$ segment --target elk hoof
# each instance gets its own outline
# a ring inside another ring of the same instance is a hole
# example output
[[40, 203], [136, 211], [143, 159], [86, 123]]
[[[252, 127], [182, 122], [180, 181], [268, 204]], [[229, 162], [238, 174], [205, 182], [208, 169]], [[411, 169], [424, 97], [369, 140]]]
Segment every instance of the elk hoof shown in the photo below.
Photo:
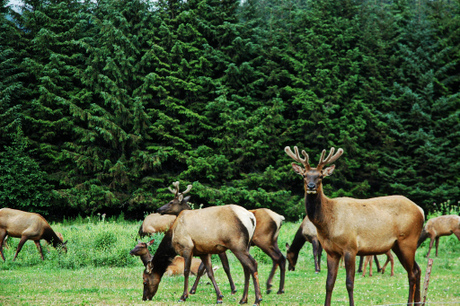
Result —
[[241, 299], [243, 300], [240, 300], [239, 304], [247, 304], [247, 298], [245, 301], [245, 299]]
[[232, 296], [233, 295], [237, 293], [237, 290], [235, 289], [231, 291]]
[[195, 294], [196, 292], [197, 291], [193, 289], [188, 292], [191, 294]]
[[218, 299], [216, 302], [216, 304], [222, 304], [222, 302], [223, 304], [222, 299]]
[[266, 294], [270, 294], [272, 290], [271, 289], [267, 289], [266, 292]]
[[280, 290], [276, 293], [279, 294], [284, 294], [285, 291], [284, 290]]

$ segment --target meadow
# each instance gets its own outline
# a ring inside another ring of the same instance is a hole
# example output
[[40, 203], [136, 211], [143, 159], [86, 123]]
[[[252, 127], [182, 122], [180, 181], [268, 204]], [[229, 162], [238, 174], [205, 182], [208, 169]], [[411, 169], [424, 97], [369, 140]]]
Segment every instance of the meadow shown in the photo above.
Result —
[[[153, 301], [142, 302], [142, 272], [144, 267], [138, 257], [129, 256], [129, 251], [136, 245], [139, 238], [137, 234], [141, 222], [124, 221], [123, 216], [106, 220], [102, 215], [89, 218], [78, 218], [50, 224], [54, 230], [62, 233], [68, 244], [68, 253], [62, 254], [42, 241], [42, 245], [44, 249], [45, 261], [41, 260], [38, 252], [32, 240], [26, 243], [14, 263], [12, 259], [19, 239], [8, 238], [8, 248], [4, 250], [6, 262], [0, 262], [0, 305], [177, 305], [183, 289], [183, 276], [163, 277], [159, 290]], [[300, 253], [296, 271], [286, 271], [285, 294], [276, 295], [279, 283], [279, 272], [275, 273], [272, 294], [265, 294], [265, 283], [272, 265], [269, 257], [256, 247], [251, 248], [251, 253], [258, 262], [260, 283], [263, 294], [262, 305], [320, 305], [324, 304], [325, 282], [327, 273], [326, 256], [323, 251], [321, 270], [320, 274], [315, 274], [311, 245], [307, 242]], [[434, 247], [431, 256], [434, 260], [427, 297], [427, 305], [460, 305], [460, 243], [454, 235], [441, 238], [438, 257], [434, 256]], [[375, 264], [373, 277], [356, 275], [354, 296], [356, 305], [406, 305], [408, 290], [407, 274], [395, 256], [395, 276], [391, 277], [389, 266], [384, 275], [376, 273]], [[237, 305], [241, 297], [244, 281], [241, 265], [232, 254], [228, 252], [232, 275], [238, 290], [235, 295], [231, 295], [227, 278], [217, 256], [213, 260], [213, 265], [220, 267], [215, 273], [217, 282], [224, 295], [223, 303], [229, 305]], [[184, 305], [211, 305], [216, 303], [215, 292], [207, 277], [202, 277], [196, 295], [191, 295]], [[345, 269], [341, 268], [334, 288], [333, 305], [348, 305], [348, 296], [345, 286]], [[291, 243], [301, 221], [296, 222], [287, 222], [283, 224], [278, 241], [281, 250], [286, 253], [285, 243]], [[425, 241], [416, 253], [416, 259], [422, 270], [422, 287], [427, 265], [426, 255], [429, 241]], [[155, 251], [162, 238], [162, 234], [155, 234], [155, 243], [151, 247], [151, 253]], [[254, 301], [254, 290], [251, 282], [249, 293], [249, 304]], [[385, 256], [381, 255], [379, 260], [384, 264]], [[191, 283], [196, 278], [191, 275]]]

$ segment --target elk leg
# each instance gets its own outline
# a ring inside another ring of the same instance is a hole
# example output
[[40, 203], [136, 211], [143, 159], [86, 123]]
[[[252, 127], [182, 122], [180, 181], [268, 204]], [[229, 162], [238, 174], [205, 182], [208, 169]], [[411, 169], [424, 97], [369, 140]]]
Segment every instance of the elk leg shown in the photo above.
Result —
[[186, 301], [186, 300], [188, 297], [188, 284], [189, 280], [191, 263], [193, 256], [192, 252], [187, 252], [189, 253], [184, 252], [183, 254], [184, 260], [184, 289], [183, 294], [180, 299], [180, 301]]
[[391, 275], [389, 276], [394, 276], [394, 263], [393, 254], [392, 256], [391, 251], [389, 251], [385, 254], [387, 255], [387, 259], [384, 265], [381, 270], [383, 275], [387, 266], [390, 261], [391, 265]]
[[[353, 293], [354, 287], [355, 267], [356, 261], [355, 254], [349, 253], [344, 254], [344, 259], [346, 271], [346, 287], [348, 292], [349, 298], [349, 305], [352, 306], [354, 305], [354, 300]], [[369, 259], [370, 263], [369, 265], [371, 268], [373, 256], [369, 256]]]
[[319, 273], [320, 271], [320, 263], [322, 250], [322, 246], [321, 245], [317, 239], [313, 239], [312, 242], [313, 253], [315, 266], [315, 273]]
[[18, 246], [15, 254], [13, 258], [13, 260], [14, 262], [18, 254], [21, 250], [24, 244], [28, 239], [27, 237], [23, 236], [18, 244]]
[[359, 273], [363, 272], [363, 264], [365, 256], [359, 256], [359, 264], [357, 272]]
[[199, 283], [200, 278], [203, 276], [206, 271], [206, 269], [204, 263], [202, 262], [199, 267], [197, 274], [196, 279], [192, 287], [189, 292], [191, 294], [195, 294], [196, 292], [197, 287]]
[[5, 262], [5, 258], [3, 252], [4, 241], [6, 236], [6, 231], [1, 231], [0, 234], [0, 253], [1, 257]]
[[[366, 272], [368, 263], [371, 270], [373, 268], [371, 267], [372, 261], [372, 256], [361, 256], [359, 257], [364, 257], [364, 266], [362, 270], [362, 276], [365, 277]], [[369, 263], [370, 261], [370, 265]]]
[[228, 260], [227, 256], [225, 252], [218, 254], [219, 257], [222, 263], [223, 268], [226, 274], [230, 284], [231, 289], [231, 293], [232, 295], [236, 293], [237, 291], [233, 280], [231, 276], [229, 263]]
[[285, 271], [285, 264], [286, 260], [285, 258], [277, 246], [275, 245], [268, 248], [260, 247], [272, 260], [273, 263], [272, 268], [266, 283], [266, 289], [267, 287], [266, 293], [268, 294], [271, 292], [272, 282], [275, 273], [278, 266], [280, 267], [280, 285], [277, 294], [281, 294], [284, 293]]
[[407, 272], [408, 276], [409, 284], [409, 291], [408, 304], [414, 303], [419, 303], [421, 298], [420, 297], [420, 289], [421, 273], [421, 269], [415, 261], [415, 255], [416, 247], [404, 245], [397, 244], [393, 247], [393, 251], [397, 256], [402, 265]]
[[381, 271], [381, 267], [379, 262], [378, 257], [377, 255], [374, 255], [374, 260], [376, 264], [377, 268], [377, 272], [380, 272]]
[[34, 242], [40, 254], [42, 260], [44, 260], [44, 256], [43, 254], [41, 245], [39, 240], [38, 240], [34, 241]]
[[260, 305], [262, 298], [258, 276], [257, 267], [257, 263], [254, 258], [250, 255], [248, 249], [243, 252], [233, 252], [243, 266], [245, 275], [245, 282], [243, 296], [241, 300], [240, 299], [240, 304], [247, 303], [248, 294], [249, 280], [249, 275], [251, 274], [253, 279], [255, 294], [255, 300], [254, 305]]
[[372, 271], [372, 267], [374, 256], [370, 256], [369, 259], [369, 276], [372, 276], [373, 275]]
[[439, 236], [435, 238], [435, 245], [436, 251], [435, 255], [437, 258], [438, 254], [438, 250], [439, 242], [440, 237]]
[[207, 255], [201, 255], [200, 257], [202, 261], [202, 263], [206, 268], [207, 274], [209, 278], [210, 278], [216, 292], [217, 298], [217, 304], [221, 304], [222, 302], [222, 297], [223, 297], [222, 293], [218, 287], [214, 277], [213, 268], [212, 270], [211, 255], [209, 254], [205, 254]]
[[340, 262], [341, 256], [336, 254], [332, 255], [327, 254], [327, 261], [328, 273], [326, 283], [326, 295], [325, 306], [329, 306], [331, 305], [331, 301], [332, 293], [336, 279]]

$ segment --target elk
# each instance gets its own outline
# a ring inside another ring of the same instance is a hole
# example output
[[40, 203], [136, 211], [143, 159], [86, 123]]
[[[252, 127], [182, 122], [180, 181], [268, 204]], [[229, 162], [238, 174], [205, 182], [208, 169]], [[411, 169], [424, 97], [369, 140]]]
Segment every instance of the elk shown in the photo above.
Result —
[[190, 271], [191, 260], [193, 256], [199, 256], [204, 264], [208, 275], [215, 289], [218, 303], [222, 302], [222, 294], [216, 283], [211, 265], [211, 254], [218, 254], [230, 249], [241, 263], [244, 269], [245, 279], [244, 291], [240, 303], [247, 303], [249, 283], [249, 279], [252, 274], [255, 292], [255, 305], [260, 305], [261, 297], [257, 268], [257, 263], [249, 253], [249, 246], [255, 230], [256, 222], [254, 215], [240, 206], [231, 204], [222, 206], [210, 207], [197, 210], [185, 210], [180, 213], [170, 230], [166, 233], [152, 259], [148, 263], [143, 274], [144, 289], [143, 300], [151, 300], [157, 292], [161, 279], [176, 254], [184, 257], [185, 262], [184, 275], [184, 291], [179, 301], [185, 301], [188, 297], [188, 282]]
[[67, 252], [67, 246], [66, 248], [67, 241], [65, 242], [55, 233], [46, 220], [40, 214], [27, 212], [9, 208], [2, 208], [0, 211], [0, 254], [4, 262], [5, 258], [3, 252], [3, 243], [6, 235], [16, 238], [21, 238], [14, 256], [13, 259], [14, 262], [18, 254], [27, 240], [33, 240], [40, 254], [42, 260], [44, 260], [42, 249], [40, 242], [42, 238], [54, 247], [61, 249]]
[[[174, 198], [169, 202], [158, 209], [157, 212], [165, 216], [173, 216], [175, 219], [183, 209], [191, 209], [188, 203], [190, 196], [183, 196], [191, 191], [192, 185], [188, 185], [185, 191], [180, 192], [179, 181], [175, 181], [177, 182], [173, 182], [174, 189], [168, 187], [169, 191], [174, 194]], [[218, 255], [222, 263], [223, 268], [228, 278], [231, 290], [231, 294], [235, 294], [237, 290], [231, 275], [229, 262], [225, 252]], [[190, 291], [191, 294], [195, 294], [200, 278], [205, 272], [205, 268], [204, 264], [200, 264], [199, 273], [197, 274], [197, 278]]]
[[420, 207], [406, 197], [398, 195], [364, 199], [358, 199], [346, 197], [330, 198], [326, 197], [323, 191], [322, 180], [333, 173], [335, 165], [324, 168], [325, 165], [333, 163], [344, 153], [341, 148], [334, 154], [335, 149], [333, 147], [326, 158], [326, 150], [323, 150], [318, 164], [316, 168], [310, 167], [308, 154], [302, 149], [303, 158], [300, 157], [298, 148], [294, 146], [295, 154], [288, 146], [284, 148], [288, 156], [301, 163], [304, 168], [292, 162], [292, 167], [295, 172], [303, 177], [304, 183], [306, 212], [312, 223], [316, 226], [320, 242], [327, 255], [328, 276], [327, 274], [325, 305], [330, 305], [333, 289], [337, 275], [340, 258], [344, 257], [346, 272], [346, 284], [350, 305], [354, 305], [353, 293], [355, 270], [355, 259], [357, 255], [373, 255], [386, 253], [390, 248], [395, 253], [408, 274], [409, 288], [408, 304], [420, 302], [420, 286], [421, 270], [415, 260], [418, 239], [422, 230], [424, 219], [424, 212]]
[[300, 226], [295, 235], [294, 239], [290, 246], [287, 242], [286, 245], [287, 253], [286, 257], [288, 261], [288, 271], [295, 271], [295, 266], [297, 262], [299, 253], [306, 241], [310, 242], [312, 245], [313, 253], [315, 268], [315, 274], [320, 272], [321, 255], [323, 249], [317, 237], [317, 231], [315, 226], [311, 222], [308, 218], [308, 216], [306, 216]]
[[156, 213], [152, 213], [145, 217], [144, 221], [141, 225], [138, 233], [141, 238], [145, 236], [150, 235], [156, 233], [163, 233], [167, 231], [172, 225], [172, 224], [176, 218], [175, 216], [167, 215], [163, 215]]
[[[135, 256], [139, 256], [145, 267], [146, 267], [148, 263], [153, 257], [148, 249], [149, 246], [153, 244], [154, 240], [153, 238], [152, 240], [146, 243], [142, 242], [138, 242], [138, 244], [130, 251], [130, 255]], [[178, 275], [183, 275], [184, 269], [184, 258], [180, 256], [176, 256], [166, 270], [165, 274], [169, 276]], [[191, 267], [191, 273], [195, 275], [198, 273], [198, 270], [201, 263], [201, 260], [193, 257]]]
[[[387, 257], [387, 259], [384, 265], [381, 269], [378, 269], [378, 272], [382, 271], [382, 274], [384, 274], [386, 267], [388, 263], [391, 263], [391, 275], [389, 276], [394, 276], [394, 260], [393, 255], [392, 255], [390, 250], [385, 253]], [[369, 263], [369, 276], [372, 276], [372, 261], [373, 257], [375, 260], [376, 256], [377, 255], [368, 255], [370, 256], [365, 256], [364, 265], [364, 267], [362, 271], [362, 276], [364, 277], [366, 273], [366, 268]]]
[[[281, 294], [284, 293], [285, 274], [285, 264], [286, 260], [279, 248], [277, 240], [282, 222], [285, 218], [269, 209], [263, 208], [258, 209], [249, 210], [256, 217], [256, 227], [254, 235], [251, 242], [252, 246], [257, 246], [272, 259], [273, 263], [272, 268], [266, 283], [266, 292], [268, 295], [271, 291], [272, 281], [278, 265], [280, 269], [280, 284], [277, 294]], [[163, 214], [174, 214], [176, 215], [185, 210], [191, 210], [191, 208], [188, 204], [189, 197], [181, 201], [179, 189], [179, 182], [175, 182], [174, 185], [177, 188], [173, 191], [170, 187], [170, 191], [176, 194], [175, 200], [168, 203], [159, 208], [156, 212]], [[200, 277], [203, 273], [199, 273], [195, 282], [191, 289], [191, 293], [195, 293]], [[189, 185], [186, 191], [190, 191], [192, 185]], [[229, 270], [227, 275], [231, 274]]]
[[434, 241], [436, 241], [436, 251], [435, 255], [438, 256], [439, 237], [444, 236], [448, 236], [454, 234], [460, 242], [460, 216], [454, 215], [444, 215], [442, 216], [436, 217], [428, 220], [425, 225], [420, 235], [418, 243], [418, 248], [429, 236], [430, 240], [429, 249], [426, 257], [429, 257], [430, 252], [433, 246]]

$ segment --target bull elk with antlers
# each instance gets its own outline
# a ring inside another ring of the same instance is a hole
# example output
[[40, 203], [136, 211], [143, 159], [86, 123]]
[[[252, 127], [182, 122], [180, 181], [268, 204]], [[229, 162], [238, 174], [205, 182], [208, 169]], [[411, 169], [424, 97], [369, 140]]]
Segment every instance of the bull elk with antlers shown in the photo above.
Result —
[[[189, 210], [191, 209], [188, 203], [190, 199], [190, 196], [183, 196], [192, 190], [192, 185], [187, 185], [186, 191], [180, 192], [179, 181], [175, 181], [177, 182], [173, 182], [174, 189], [168, 186], [169, 191], [174, 194], [174, 198], [169, 202], [161, 207], [157, 210], [157, 214], [164, 216], [172, 217], [176, 218], [182, 210]], [[237, 290], [231, 275], [229, 262], [227, 256], [225, 252], [218, 254], [218, 255], [222, 263], [223, 268], [228, 278], [231, 290], [231, 294], [235, 294]], [[205, 267], [203, 262], [199, 268], [198, 274], [194, 284], [191, 288], [190, 293], [195, 295], [200, 278], [205, 272]]]
[[[251, 243], [252, 246], [257, 246], [272, 259], [273, 265], [266, 283], [266, 292], [269, 293], [271, 292], [272, 283], [277, 267], [280, 267], [280, 281], [279, 288], [277, 293], [280, 294], [284, 293], [285, 273], [285, 264], [286, 260], [278, 246], [278, 237], [282, 222], [286, 218], [269, 209], [261, 208], [260, 209], [248, 210], [255, 215], [256, 223], [256, 228]], [[191, 210], [191, 208], [188, 204], [189, 197], [185, 200], [179, 191], [179, 181], [172, 184], [175, 186], [175, 190], [170, 188], [170, 192], [175, 193], [175, 199], [164, 205], [157, 210], [158, 213], [165, 214], [172, 214], [177, 215], [186, 210]], [[200, 277], [203, 273], [199, 273], [195, 282], [190, 292], [195, 294]], [[227, 275], [229, 276], [229, 281], [231, 278], [228, 263], [226, 268], [224, 264], [224, 269], [228, 269]], [[188, 193], [193, 185], [188, 185], [187, 190]], [[221, 256], [227, 256], [225, 254], [218, 254]], [[203, 269], [204, 265], [199, 268]]]
[[409, 286], [408, 304], [420, 302], [420, 286], [421, 270], [415, 260], [418, 239], [422, 230], [424, 219], [424, 212], [420, 207], [406, 197], [398, 195], [365, 199], [358, 199], [346, 197], [332, 198], [325, 197], [323, 190], [322, 180], [333, 173], [335, 165], [324, 168], [338, 159], [344, 153], [340, 147], [334, 155], [335, 150], [333, 147], [326, 158], [326, 150], [323, 150], [318, 164], [316, 168], [310, 166], [308, 154], [302, 149], [303, 158], [300, 157], [298, 148], [294, 147], [295, 154], [288, 146], [284, 150], [292, 159], [302, 164], [303, 168], [295, 163], [292, 163], [293, 170], [303, 177], [304, 183], [306, 212], [312, 223], [316, 226], [320, 242], [327, 254], [328, 275], [327, 276], [325, 305], [330, 305], [333, 289], [337, 275], [340, 258], [344, 257], [346, 272], [346, 285], [349, 297], [349, 304], [354, 306], [353, 292], [355, 272], [355, 259], [357, 255], [372, 255], [385, 253], [391, 249], [395, 253], [408, 274]]
[[235, 205], [226, 205], [194, 210], [187, 210], [180, 213], [170, 230], [165, 235], [152, 259], [147, 265], [143, 275], [144, 289], [143, 300], [151, 300], [156, 293], [161, 279], [167, 268], [177, 254], [183, 256], [185, 260], [184, 275], [184, 290], [180, 300], [185, 301], [188, 297], [188, 280], [190, 272], [191, 260], [193, 256], [200, 256], [215, 289], [218, 303], [222, 303], [222, 294], [215, 281], [211, 261], [211, 254], [218, 254], [230, 249], [241, 263], [244, 269], [245, 281], [243, 296], [240, 303], [247, 303], [249, 284], [249, 277], [253, 278], [255, 293], [255, 305], [259, 305], [262, 298], [259, 285], [257, 263], [249, 253], [249, 245], [255, 230], [256, 221], [254, 215], [242, 207]]

